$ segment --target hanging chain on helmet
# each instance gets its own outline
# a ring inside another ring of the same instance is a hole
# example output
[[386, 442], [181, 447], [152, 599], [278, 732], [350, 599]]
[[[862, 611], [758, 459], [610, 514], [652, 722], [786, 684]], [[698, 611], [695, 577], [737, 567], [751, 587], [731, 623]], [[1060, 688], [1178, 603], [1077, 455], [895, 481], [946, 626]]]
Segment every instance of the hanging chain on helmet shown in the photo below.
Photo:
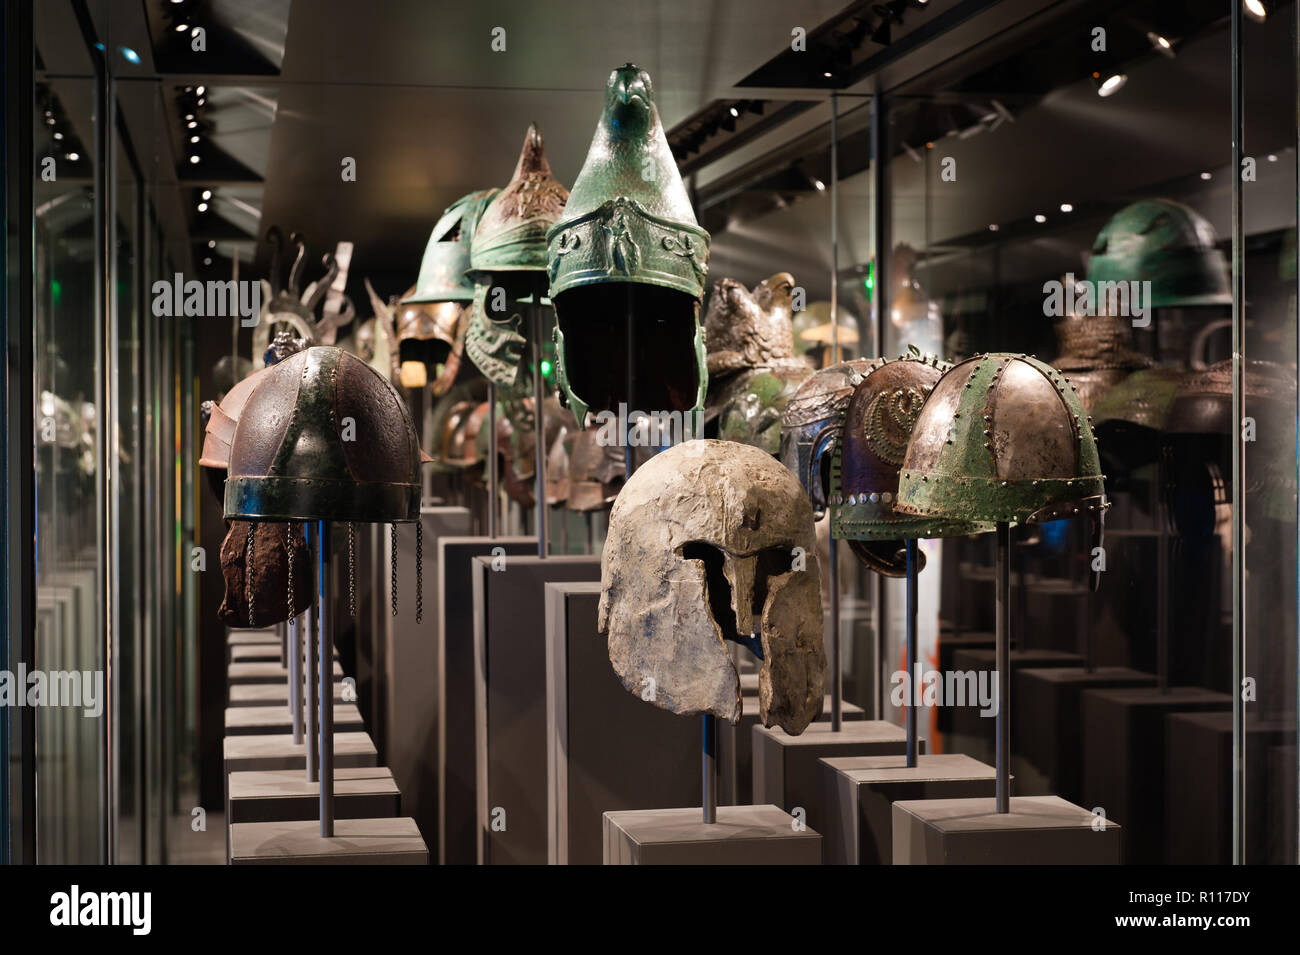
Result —
[[356, 614], [355, 563], [355, 534], [356, 524], [349, 521], [347, 525], [348, 531], [348, 604], [350, 617], [355, 618]]
[[289, 627], [293, 628], [295, 624], [294, 599], [294, 578], [293, 543], [294, 523], [288, 523], [286, 527], [285, 545], [286, 549], [287, 577], [287, 618]]
[[416, 623], [422, 622], [423, 605], [422, 598], [422, 521], [416, 521], [416, 583], [417, 587], [416, 608]]
[[398, 604], [397, 565], [398, 561], [397, 548], [397, 537], [396, 524], [390, 524], [390, 557], [391, 579], [391, 612], [393, 617], [398, 616]]
[[246, 544], [246, 549], [244, 575], [245, 598], [248, 606], [248, 624], [251, 629], [254, 625], [254, 616], [251, 561], [254, 531], [254, 524], [250, 523]]

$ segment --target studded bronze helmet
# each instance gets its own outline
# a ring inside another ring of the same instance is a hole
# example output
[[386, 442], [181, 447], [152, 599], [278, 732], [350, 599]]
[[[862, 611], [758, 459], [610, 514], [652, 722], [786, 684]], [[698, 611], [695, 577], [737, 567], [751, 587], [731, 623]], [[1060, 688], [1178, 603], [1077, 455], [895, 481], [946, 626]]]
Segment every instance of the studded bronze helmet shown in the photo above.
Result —
[[923, 356], [914, 351], [895, 360], [875, 359], [866, 372], [851, 376], [857, 383], [845, 411], [843, 429], [831, 469], [831, 530], [833, 538], [848, 540], [854, 553], [870, 568], [887, 576], [901, 577], [906, 575], [904, 539], [958, 536], [993, 530], [993, 526], [950, 517], [920, 517], [896, 511], [900, 470], [925, 400], [950, 365], [934, 356]]
[[233, 436], [225, 495], [225, 515], [229, 520], [275, 521], [404, 522], [418, 520], [420, 495], [420, 453], [409, 411], [394, 386], [357, 357], [339, 348], [319, 345], [299, 353], [272, 367], [249, 397]]
[[1055, 321], [1055, 329], [1058, 345], [1058, 354], [1052, 365], [1065, 375], [1086, 409], [1091, 413], [1108, 390], [1122, 381], [1132, 372], [1153, 365], [1152, 360], [1131, 348], [1131, 320], [1109, 315], [1095, 315], [1081, 316], [1069, 315]]
[[[707, 380], [703, 332], [698, 319], [707, 270], [709, 235], [697, 222], [657, 111], [650, 76], [630, 63], [610, 73], [605, 92], [605, 105], [590, 148], [562, 217], [547, 234], [550, 289], [556, 312], [557, 380], [580, 426], [589, 410], [617, 411], [620, 403], [651, 411], [702, 413]], [[631, 353], [636, 384], [628, 383], [625, 363]], [[628, 343], [629, 324], [635, 341]]]
[[[1227, 359], [1190, 373], [1183, 379], [1173, 400], [1165, 426], [1166, 433], [1173, 435], [1227, 435], [1235, 433], [1232, 394], [1232, 359]], [[1296, 379], [1294, 370], [1273, 362], [1247, 359], [1243, 367], [1244, 403], [1243, 415], [1256, 420], [1256, 440], [1277, 441], [1294, 435]]]
[[1030, 356], [995, 353], [975, 356], [950, 368], [933, 388], [914, 427], [901, 470], [896, 511], [925, 518], [1009, 524], [1042, 522], [1082, 514], [1099, 514], [1107, 505], [1096, 443], [1082, 403], [1060, 371]]
[[[519, 374], [528, 364], [522, 361], [529, 331], [518, 303], [540, 304], [546, 288], [547, 232], [563, 213], [569, 191], [553, 177], [536, 124], [529, 126], [512, 180], [492, 200], [483, 213], [471, 242], [469, 275], [475, 286], [464, 345], [473, 363], [491, 380], [506, 387], [524, 383]], [[501, 288], [504, 294], [494, 294], [494, 288]]]
[[829, 496], [830, 469], [832, 457], [843, 423], [843, 412], [854, 390], [854, 376], [863, 376], [872, 365], [871, 359], [854, 359], [832, 365], [815, 373], [803, 381], [786, 404], [781, 420], [780, 460], [800, 481], [812, 505], [815, 519], [820, 519], [825, 513]]

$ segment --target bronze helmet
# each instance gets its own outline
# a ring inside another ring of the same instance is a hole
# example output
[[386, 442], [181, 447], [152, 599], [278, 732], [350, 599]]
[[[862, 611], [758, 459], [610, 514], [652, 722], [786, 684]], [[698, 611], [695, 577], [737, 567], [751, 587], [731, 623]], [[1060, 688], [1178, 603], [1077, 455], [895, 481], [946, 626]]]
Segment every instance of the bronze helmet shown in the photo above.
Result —
[[[1173, 400], [1164, 428], [1170, 434], [1229, 435], [1235, 433], [1232, 393], [1232, 359], [1227, 359], [1190, 373], [1183, 379]], [[1257, 440], [1273, 441], [1294, 435], [1296, 381], [1295, 372], [1283, 365], [1268, 361], [1246, 360], [1243, 369], [1243, 415], [1257, 419]]]
[[1067, 315], [1054, 322], [1059, 354], [1052, 365], [1065, 374], [1085, 408], [1091, 413], [1107, 391], [1123, 380], [1133, 371], [1152, 366], [1152, 360], [1134, 351], [1131, 346], [1131, 320], [1104, 314], [1094, 315]]
[[992, 526], [959, 519], [934, 517], [921, 518], [898, 511], [899, 474], [923, 404], [950, 365], [935, 356], [923, 356], [914, 351], [895, 360], [875, 359], [865, 374], [853, 373], [856, 386], [845, 410], [843, 429], [831, 469], [831, 537], [848, 541], [855, 554], [868, 567], [888, 577], [906, 576], [905, 539], [959, 536], [993, 530]]
[[1185, 374], [1177, 369], [1157, 366], [1133, 372], [1109, 390], [1093, 409], [1093, 426], [1098, 438], [1099, 450], [1108, 467], [1111, 461], [1128, 468], [1134, 468], [1154, 461], [1160, 454], [1160, 434], [1163, 430], [1176, 394]]
[[623, 485], [626, 473], [625, 459], [626, 449], [618, 443], [602, 444], [600, 440], [601, 428], [592, 427], [577, 434], [571, 454], [569, 468], [569, 488], [567, 509], [579, 512], [606, 510], [612, 505]]
[[272, 367], [248, 399], [232, 439], [229, 472], [225, 492], [226, 519], [284, 521], [399, 522], [419, 520], [421, 453], [407, 406], [392, 384], [355, 356], [337, 347], [316, 345]]
[[810, 501], [816, 520], [824, 516], [828, 501], [831, 459], [842, 427], [844, 410], [854, 390], [853, 377], [865, 374], [872, 365], [871, 359], [853, 359], [832, 365], [815, 373], [801, 383], [783, 410], [779, 458], [782, 462], [801, 482]]

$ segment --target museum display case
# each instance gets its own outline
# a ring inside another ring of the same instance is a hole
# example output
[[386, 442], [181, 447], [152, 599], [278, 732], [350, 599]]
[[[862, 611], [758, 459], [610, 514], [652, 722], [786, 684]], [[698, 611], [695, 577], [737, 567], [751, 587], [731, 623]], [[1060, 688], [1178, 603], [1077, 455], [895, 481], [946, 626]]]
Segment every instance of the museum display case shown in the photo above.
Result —
[[901, 0], [605, 5], [316, 0], [55, 0], [5, 4], [5, 624], [0, 630], [0, 859], [11, 864], [204, 864], [1297, 865], [1298, 853], [1297, 173], [1297, 5], [1287, 0]]

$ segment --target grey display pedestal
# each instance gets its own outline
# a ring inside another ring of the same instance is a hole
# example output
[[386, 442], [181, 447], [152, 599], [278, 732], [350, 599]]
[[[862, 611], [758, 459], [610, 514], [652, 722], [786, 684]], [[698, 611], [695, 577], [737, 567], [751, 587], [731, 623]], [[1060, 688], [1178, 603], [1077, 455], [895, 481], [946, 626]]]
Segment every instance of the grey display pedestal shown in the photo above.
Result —
[[1052, 792], [1068, 801], [1083, 802], [1083, 752], [1082, 695], [1086, 690], [1132, 687], [1155, 686], [1155, 676], [1124, 667], [1099, 667], [1091, 671], [1074, 667], [1018, 669], [1013, 676], [1013, 736], [1017, 751], [1045, 776]]
[[511, 557], [494, 569], [492, 558], [474, 557], [472, 584], [474, 614], [476, 771], [478, 800], [477, 823], [479, 864], [544, 864], [547, 859], [547, 769], [545, 587], [547, 583], [599, 580], [600, 559], [592, 555]]
[[907, 767], [905, 755], [825, 758], [818, 760], [823, 791], [831, 795], [822, 830], [825, 864], [890, 865], [893, 857], [893, 803], [900, 801], [985, 797], [991, 799], [995, 796], [996, 768], [960, 754], [918, 755], [916, 767]]
[[[283, 735], [292, 733], [292, 718], [287, 705], [272, 704], [260, 706], [233, 706], [225, 710], [225, 736], [258, 735]], [[334, 707], [334, 725], [336, 732], [357, 732], [365, 730], [364, 721], [355, 704], [335, 702]]]
[[897, 865], [1095, 865], [1120, 863], [1121, 833], [1118, 825], [1055, 796], [1011, 797], [1009, 813], [997, 813], [995, 798], [937, 799], [894, 802], [893, 807], [893, 863]]
[[[228, 707], [259, 707], [273, 705], [288, 709], [288, 702], [287, 676], [277, 684], [249, 684], [230, 686], [229, 691]], [[334, 698], [335, 703], [351, 702], [355, 701], [344, 699], [344, 683], [336, 681], [333, 686]]]
[[552, 864], [600, 864], [603, 857], [602, 812], [697, 806], [701, 800], [699, 720], [677, 716], [646, 702], [623, 688], [608, 659], [607, 642], [596, 630], [600, 583], [594, 581], [545, 585], [546, 626], [547, 826], [547, 861]]
[[[478, 537], [442, 538], [437, 541], [437, 600], [435, 614], [439, 622], [436, 634], [438, 667], [434, 695], [437, 706], [437, 820], [433, 844], [440, 864], [471, 865], [477, 861], [477, 783], [474, 721], [475, 693], [474, 620], [471, 577], [473, 557], [490, 556], [496, 549], [507, 559], [517, 556], [537, 555], [536, 537]], [[424, 826], [422, 816], [415, 817]]]
[[[1174, 865], [1228, 865], [1232, 863], [1233, 714], [1229, 711], [1171, 714], [1165, 718], [1165, 752], [1166, 796], [1164, 813], [1166, 860]], [[1294, 720], [1268, 719], [1253, 714], [1248, 703], [1246, 716], [1245, 785], [1250, 810], [1246, 814], [1244, 857], [1247, 864], [1284, 864], [1294, 861], [1294, 843], [1284, 842], [1267, 809], [1285, 791], [1270, 785], [1270, 754], [1287, 745], [1294, 747], [1296, 732]]]
[[[226, 737], [223, 742], [225, 774], [243, 771], [287, 770], [301, 770], [305, 773], [305, 746], [302, 742], [295, 745], [291, 735], [254, 735]], [[336, 733], [334, 739], [335, 767], [375, 767], [378, 762], [378, 754], [368, 734], [362, 732]]]
[[[415, 819], [428, 844], [436, 850], [438, 806], [439, 675], [440, 619], [436, 606], [441, 538], [466, 536], [471, 530], [471, 514], [466, 507], [421, 507], [425, 598], [423, 622], [416, 621], [416, 526], [398, 524], [398, 613], [385, 613], [382, 671], [384, 729], [383, 735], [385, 759], [403, 793], [405, 811]], [[391, 608], [391, 583], [383, 587], [383, 606]]]
[[[994, 760], [996, 719], [980, 716], [981, 707], [968, 705], [963, 707], [940, 708], [940, 713], [945, 709], [952, 709], [951, 723], [953, 732], [963, 737], [961, 748], [981, 759]], [[1047, 649], [1010, 650], [1011, 682], [1013, 699], [1017, 671], [1034, 668], [1082, 667], [1085, 661], [1079, 654]], [[988, 676], [977, 676], [977, 680], [987, 681], [989, 686], [995, 686], [997, 678], [994, 649], [963, 649], [953, 653], [953, 668], [958, 671], [971, 671]], [[1022, 740], [1012, 732], [1012, 753], [1021, 752]]]
[[[230, 686], [254, 684], [276, 684], [287, 685], [288, 670], [278, 662], [271, 662], [237, 662], [229, 665], [227, 677]], [[343, 679], [343, 671], [336, 658], [333, 664], [333, 674], [336, 680]]]
[[[227, 824], [319, 819], [319, 782], [307, 782], [302, 770], [277, 770], [273, 771], [231, 773], [227, 781]], [[401, 794], [391, 772], [386, 767], [350, 767], [335, 770], [335, 812], [338, 819], [398, 817], [401, 810]]]
[[[825, 757], [906, 755], [906, 734], [904, 729], [886, 721], [843, 722], [839, 732], [833, 732], [830, 722], [814, 722], [799, 736], [793, 738], [780, 729], [755, 726], [752, 731], [753, 749], [753, 791], [755, 804], [774, 804], [789, 812], [801, 808], [805, 814], [803, 818], [809, 828], [824, 832], [830, 802], [817, 761]], [[925, 740], [918, 739], [919, 752], [925, 753]]]
[[267, 822], [234, 824], [230, 829], [232, 864], [428, 865], [429, 853], [413, 819], [404, 818], [336, 819], [332, 838], [321, 838], [319, 820]]
[[1129, 864], [1158, 864], [1167, 861], [1164, 854], [1165, 768], [1165, 717], [1172, 713], [1229, 710], [1233, 701], [1227, 694], [1197, 688], [1173, 687], [1165, 694], [1154, 688], [1090, 690], [1083, 693], [1084, 746], [1084, 804], [1100, 808], [1125, 826], [1124, 861]]
[[822, 860], [822, 837], [811, 829], [799, 829], [791, 815], [772, 805], [718, 806], [716, 824], [703, 824], [699, 807], [671, 809], [607, 812], [603, 814], [604, 864], [647, 865], [819, 865]]
[[[740, 677], [742, 693], [742, 715], [736, 726], [721, 720], [718, 726], [718, 800], [720, 805], [749, 805], [754, 803], [752, 780], [753, 728], [759, 724], [758, 673], [742, 673]], [[867, 718], [862, 708], [847, 701], [842, 701], [842, 720], [847, 721], [861, 721]], [[823, 722], [829, 721], [831, 716], [831, 695], [825, 694], [822, 712], [816, 720]]]

